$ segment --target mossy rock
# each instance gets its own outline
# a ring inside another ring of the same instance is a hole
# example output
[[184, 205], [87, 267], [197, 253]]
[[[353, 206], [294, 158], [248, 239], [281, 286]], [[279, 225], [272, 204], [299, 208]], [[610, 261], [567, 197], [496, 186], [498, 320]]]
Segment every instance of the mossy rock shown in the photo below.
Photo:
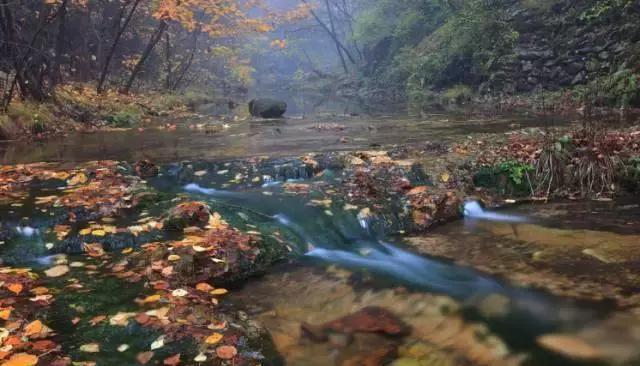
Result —
[[191, 201], [182, 203], [171, 209], [163, 220], [165, 230], [170, 231], [183, 231], [186, 227], [195, 226], [202, 227], [206, 226], [211, 215], [211, 209], [206, 203], [197, 201]]

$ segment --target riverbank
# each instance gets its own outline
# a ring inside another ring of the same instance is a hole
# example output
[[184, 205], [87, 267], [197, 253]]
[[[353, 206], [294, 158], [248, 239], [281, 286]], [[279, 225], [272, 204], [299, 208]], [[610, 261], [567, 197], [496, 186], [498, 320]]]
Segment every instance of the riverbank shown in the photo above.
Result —
[[40, 102], [15, 100], [8, 107], [6, 113], [0, 114], [0, 141], [21, 139], [26, 140], [41, 139], [77, 132], [84, 133], [122, 129], [143, 129], [148, 127], [175, 128], [176, 121], [194, 116], [198, 107], [202, 105], [220, 103], [220, 98], [197, 92], [173, 93], [151, 90], [138, 93], [123, 94], [113, 90], [107, 90], [100, 94], [96, 93], [95, 88], [89, 84], [65, 84], [57, 87], [50, 101]]

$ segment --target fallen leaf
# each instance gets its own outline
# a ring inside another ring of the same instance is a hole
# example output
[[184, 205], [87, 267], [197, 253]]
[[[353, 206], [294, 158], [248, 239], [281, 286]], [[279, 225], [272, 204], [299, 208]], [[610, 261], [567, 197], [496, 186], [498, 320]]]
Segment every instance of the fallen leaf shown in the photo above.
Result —
[[187, 295], [188, 293], [189, 292], [183, 289], [177, 289], [172, 291], [172, 295], [176, 297], [183, 297]]
[[60, 265], [49, 268], [49, 269], [44, 271], [45, 275], [48, 277], [60, 277], [68, 273], [70, 269], [69, 266], [65, 265]]
[[101, 243], [83, 243], [82, 246], [83, 251], [88, 255], [92, 257], [98, 257], [103, 256], [105, 252], [103, 247]]
[[150, 348], [152, 351], [163, 347], [164, 345], [164, 341], [165, 337], [164, 335], [159, 337], [156, 340], [151, 343]]
[[167, 358], [163, 361], [164, 365], [171, 366], [176, 366], [180, 364], [180, 355], [179, 353], [177, 354]]
[[570, 335], [556, 334], [549, 334], [539, 337], [537, 341], [540, 345], [546, 348], [571, 358], [577, 359], [590, 360], [601, 358], [601, 353], [598, 349], [587, 343], [583, 340]]
[[194, 359], [195, 362], [205, 362], [207, 359], [206, 355], [202, 353], [199, 353]]
[[90, 344], [85, 344], [80, 346], [79, 350], [82, 352], [89, 353], [96, 353], [100, 352], [100, 345], [96, 343], [88, 343]]
[[160, 300], [161, 299], [161, 295], [155, 294], [157, 295], [152, 295], [148, 296], [140, 303], [145, 304], [156, 302]]
[[196, 289], [199, 291], [205, 292], [209, 292], [215, 288], [207, 283], [199, 283], [196, 285]]
[[104, 321], [107, 319], [107, 316], [103, 315], [99, 315], [101, 316], [97, 316], [89, 320], [89, 323], [93, 326], [95, 326]]
[[103, 237], [106, 235], [106, 232], [103, 230], [94, 230], [90, 233], [94, 236]]
[[205, 343], [210, 344], [216, 344], [220, 342], [222, 340], [223, 336], [222, 334], [218, 333], [213, 333], [205, 339]]
[[24, 331], [24, 335], [30, 337], [34, 336], [37, 337], [46, 337], [52, 330], [45, 325], [39, 320], [35, 320], [25, 326]]
[[226, 345], [225, 346], [221, 346], [216, 349], [216, 354], [219, 358], [224, 359], [231, 359], [237, 355], [237, 350], [235, 347]]
[[211, 295], [223, 295], [228, 293], [228, 290], [222, 288], [218, 288], [211, 291], [210, 292]]
[[144, 365], [146, 364], [153, 358], [154, 354], [153, 352], [143, 352], [138, 354], [137, 353], [136, 359], [140, 364]]
[[5, 320], [5, 321], [8, 320], [11, 314], [12, 310], [12, 308], [3, 308], [5, 309], [0, 309], [0, 319]]
[[122, 344], [118, 346], [117, 351], [120, 352], [124, 352], [128, 350], [129, 349], [129, 345], [125, 344]]
[[36, 356], [25, 353], [19, 353], [14, 355], [6, 362], [1, 365], [4, 366], [33, 366], [38, 363], [38, 359]]
[[109, 321], [110, 325], [126, 326], [128, 323], [130, 318], [131, 318], [137, 315], [136, 313], [126, 313], [120, 312], [110, 318]]
[[17, 295], [21, 293], [23, 289], [23, 285], [19, 283], [12, 283], [7, 285], [7, 289]]

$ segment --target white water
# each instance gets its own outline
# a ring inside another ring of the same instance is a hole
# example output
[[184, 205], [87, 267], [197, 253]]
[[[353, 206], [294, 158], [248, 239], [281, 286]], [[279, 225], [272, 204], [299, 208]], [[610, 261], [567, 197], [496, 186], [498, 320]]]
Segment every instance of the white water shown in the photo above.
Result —
[[526, 218], [519, 216], [515, 215], [503, 214], [487, 211], [476, 201], [467, 201], [464, 206], [464, 216], [467, 218], [484, 220], [506, 222], [517, 223], [526, 221]]
[[39, 230], [35, 228], [28, 226], [17, 226], [15, 230], [19, 233], [18, 234], [24, 237], [29, 238], [39, 234]]

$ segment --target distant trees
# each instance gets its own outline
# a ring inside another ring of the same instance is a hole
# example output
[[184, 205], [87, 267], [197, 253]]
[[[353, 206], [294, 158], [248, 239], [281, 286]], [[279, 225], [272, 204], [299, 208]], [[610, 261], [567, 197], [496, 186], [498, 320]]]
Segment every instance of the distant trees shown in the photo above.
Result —
[[2, 107], [6, 108], [15, 96], [43, 101], [52, 97], [57, 84], [70, 81], [95, 82], [97, 92], [101, 93], [109, 86], [118, 86], [122, 92], [129, 92], [143, 74], [146, 81], [163, 80], [163, 88], [175, 90], [185, 83], [190, 69], [197, 63], [205, 64], [210, 61], [205, 57], [207, 49], [224, 40], [256, 32], [267, 32], [281, 22], [296, 20], [307, 15], [300, 8], [277, 14], [269, 11], [262, 0], [19, 0], [0, 0], [0, 69], [10, 80], [3, 89]]

